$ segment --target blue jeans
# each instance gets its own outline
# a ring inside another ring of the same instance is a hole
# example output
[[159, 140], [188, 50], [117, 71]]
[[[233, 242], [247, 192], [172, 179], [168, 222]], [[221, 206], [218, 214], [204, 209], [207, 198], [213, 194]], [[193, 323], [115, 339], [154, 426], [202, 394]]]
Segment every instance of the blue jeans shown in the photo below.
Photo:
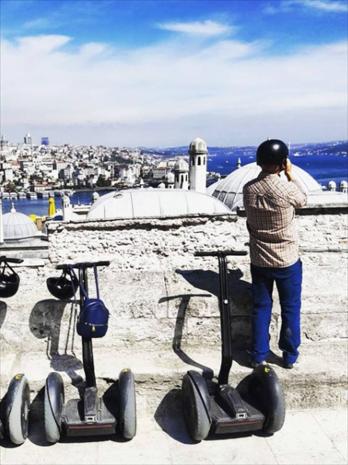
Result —
[[282, 268], [274, 268], [258, 267], [251, 264], [253, 307], [252, 327], [253, 331], [252, 344], [252, 357], [254, 361], [260, 362], [266, 359], [269, 353], [269, 329], [272, 311], [272, 294], [275, 281], [278, 290], [281, 309], [281, 317], [282, 321], [279, 342], [279, 347], [283, 352], [283, 358], [286, 363], [294, 363], [299, 355], [298, 348], [301, 342], [300, 325], [301, 294], [302, 280], [302, 263], [299, 259], [295, 264]]

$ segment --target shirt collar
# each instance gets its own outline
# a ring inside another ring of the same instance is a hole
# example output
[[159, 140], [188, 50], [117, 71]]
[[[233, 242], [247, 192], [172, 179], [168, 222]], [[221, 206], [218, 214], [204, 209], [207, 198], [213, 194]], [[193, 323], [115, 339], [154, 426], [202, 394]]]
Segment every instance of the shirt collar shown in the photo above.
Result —
[[269, 173], [262, 171], [261, 171], [258, 176], [258, 179], [263, 179], [267, 177], [278, 178], [280, 177], [280, 175], [275, 173]]

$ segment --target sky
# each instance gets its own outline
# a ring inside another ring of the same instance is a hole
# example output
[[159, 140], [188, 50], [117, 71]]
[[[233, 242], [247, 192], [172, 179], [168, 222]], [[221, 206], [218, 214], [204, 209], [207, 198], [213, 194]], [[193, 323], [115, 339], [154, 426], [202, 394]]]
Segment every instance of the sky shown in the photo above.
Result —
[[202, 137], [211, 146], [256, 145], [269, 137], [278, 138], [295, 143], [328, 141], [348, 139], [347, 122], [348, 2], [344, 0], [37, 0], [0, 0], [1, 38], [0, 72], [1, 96], [1, 134], [10, 142], [22, 142], [25, 134], [30, 132], [34, 143], [39, 143], [42, 136], [48, 136], [52, 144], [97, 144], [113, 146], [137, 146], [166, 147], [187, 144], [196, 137]]

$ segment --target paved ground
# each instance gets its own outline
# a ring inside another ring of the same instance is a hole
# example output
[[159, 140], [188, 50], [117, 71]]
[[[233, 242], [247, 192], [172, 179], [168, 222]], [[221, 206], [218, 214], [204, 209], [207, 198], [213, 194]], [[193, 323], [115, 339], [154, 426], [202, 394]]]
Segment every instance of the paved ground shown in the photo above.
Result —
[[311, 409], [313, 410], [289, 411], [283, 429], [271, 437], [249, 436], [240, 438], [218, 439], [210, 439], [194, 445], [187, 435], [181, 414], [169, 415], [160, 418], [142, 417], [138, 418], [138, 431], [136, 437], [130, 442], [106, 440], [94, 442], [66, 442], [50, 446], [44, 442], [41, 429], [35, 427], [26, 443], [18, 447], [10, 447], [3, 442], [0, 453], [0, 465], [14, 464], [18, 465], [25, 464], [137, 464], [269, 464], [347, 464], [347, 409]]

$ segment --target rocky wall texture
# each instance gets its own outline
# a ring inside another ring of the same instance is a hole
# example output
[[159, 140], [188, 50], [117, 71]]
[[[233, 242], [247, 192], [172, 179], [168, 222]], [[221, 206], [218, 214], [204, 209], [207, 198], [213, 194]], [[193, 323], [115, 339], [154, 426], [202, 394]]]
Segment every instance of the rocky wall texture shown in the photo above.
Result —
[[[47, 292], [46, 277], [59, 274], [54, 268], [57, 263], [76, 260], [110, 259], [111, 265], [100, 270], [100, 286], [103, 298], [111, 313], [109, 330], [105, 338], [98, 341], [98, 347], [115, 348], [157, 349], [162, 346], [179, 348], [183, 345], [218, 345], [220, 338], [218, 303], [217, 299], [218, 289], [217, 259], [194, 257], [194, 251], [221, 248], [247, 249], [245, 244], [248, 240], [245, 219], [234, 215], [217, 217], [162, 219], [52, 225], [49, 234], [49, 260], [40, 267], [19, 267], [21, 279], [20, 291], [13, 297], [0, 302], [0, 337], [2, 353], [46, 352], [51, 355], [71, 347], [73, 334], [75, 310], [71, 303], [57, 301]], [[301, 245], [301, 256], [304, 266], [302, 329], [303, 344], [335, 339], [340, 340], [347, 337], [347, 215], [298, 216], [298, 228]], [[229, 283], [232, 294], [233, 332], [236, 345], [245, 348], [249, 345], [251, 305], [249, 256], [229, 258]], [[280, 328], [280, 309], [275, 292], [271, 332], [272, 344], [276, 344]]]

